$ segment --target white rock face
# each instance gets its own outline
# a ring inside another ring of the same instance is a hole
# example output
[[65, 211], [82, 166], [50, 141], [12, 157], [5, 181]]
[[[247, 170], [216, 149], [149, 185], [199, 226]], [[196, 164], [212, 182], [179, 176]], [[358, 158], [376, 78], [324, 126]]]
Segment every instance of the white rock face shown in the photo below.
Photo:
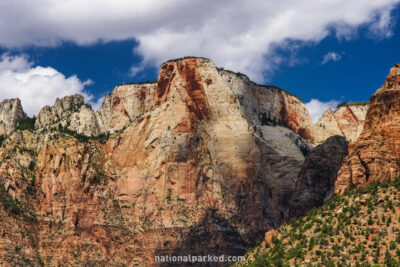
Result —
[[102, 133], [102, 131], [98, 123], [95, 113], [92, 109], [85, 105], [82, 105], [79, 111], [72, 114], [71, 117], [70, 124], [68, 128], [77, 132], [83, 134], [90, 136], [96, 136]]
[[46, 106], [41, 109], [35, 123], [35, 128], [40, 130], [45, 128], [58, 129], [60, 126], [84, 135], [91, 136], [99, 135], [101, 131], [94, 112], [89, 105], [84, 103], [84, 96], [77, 94], [76, 95], [68, 96], [62, 98], [58, 98], [53, 106]]
[[[247, 76], [216, 68], [213, 62], [207, 59], [203, 59], [198, 71], [201, 77], [187, 77], [191, 80], [200, 79], [206, 81], [207, 87], [213, 87], [217, 90], [226, 89], [233, 93], [234, 97], [239, 103], [239, 110], [257, 135], [262, 136], [266, 134], [263, 127], [279, 125], [288, 127], [301, 137], [309, 141], [319, 143], [334, 135], [341, 135], [351, 142], [356, 140], [362, 130], [367, 109], [367, 105], [349, 105], [341, 107], [335, 111], [330, 109], [326, 111], [316, 125], [313, 125], [311, 118], [303, 102], [297, 97], [277, 87], [258, 85], [250, 81]], [[159, 97], [157, 94], [170, 87], [173, 77], [161, 76], [157, 83], [132, 84], [119, 85], [104, 99], [101, 110], [95, 111], [85, 105], [83, 96], [77, 95], [57, 99], [53, 107], [45, 106], [40, 112], [35, 125], [37, 129], [49, 127], [54, 128], [60, 125], [69, 129], [88, 136], [111, 133], [111, 134], [124, 129], [143, 114], [156, 106]], [[177, 84], [173, 86], [185, 86], [182, 84]]]
[[353, 104], [349, 104], [340, 107], [334, 111], [330, 108], [324, 112], [320, 120], [316, 123], [315, 128], [315, 140], [318, 142], [322, 142], [331, 136], [338, 135], [343, 136], [350, 142], [354, 142], [357, 140], [363, 129], [368, 108], [368, 103]]
[[[240, 107], [242, 112], [248, 121], [250, 125], [283, 125], [288, 127], [305, 139], [312, 141], [314, 139], [313, 132], [313, 124], [308, 111], [303, 102], [297, 97], [279, 88], [272, 86], [257, 85], [249, 80], [246, 76], [234, 73], [224, 70], [219, 70], [217, 74], [222, 77], [222, 83], [218, 86], [226, 87], [233, 91], [240, 102]], [[216, 69], [211, 67], [208, 69], [211, 71]]]
[[96, 116], [101, 129], [102, 133], [114, 133], [114, 132], [122, 129], [139, 116], [153, 107], [154, 103], [152, 96], [154, 93], [157, 83], [149, 83], [145, 84], [125, 84], [116, 86], [112, 93], [107, 95], [103, 102], [101, 110], [96, 112]]
[[51, 107], [47, 105], [41, 109], [36, 120], [35, 124], [35, 128], [39, 129], [45, 127], [55, 124], [62, 123], [60, 124], [65, 124], [67, 119], [74, 113], [79, 111], [82, 105], [84, 105], [84, 96], [77, 94], [76, 95], [68, 96], [61, 98], [57, 98], [55, 104]]
[[26, 117], [26, 115], [23, 110], [21, 105], [21, 101], [17, 98], [13, 99], [3, 100], [0, 104], [0, 135], [7, 135], [13, 132], [17, 128], [18, 124], [18, 122]]

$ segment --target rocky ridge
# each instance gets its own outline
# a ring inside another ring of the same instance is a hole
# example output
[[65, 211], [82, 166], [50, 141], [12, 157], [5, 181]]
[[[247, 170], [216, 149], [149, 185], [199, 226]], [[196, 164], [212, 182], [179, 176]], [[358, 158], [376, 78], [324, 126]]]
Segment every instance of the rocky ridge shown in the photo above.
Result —
[[343, 136], [350, 142], [355, 142], [358, 138], [362, 131], [364, 126], [366, 114], [368, 109], [368, 102], [353, 102], [348, 103], [344, 103], [340, 105], [334, 111], [330, 106], [322, 115], [322, 116], [315, 125], [315, 130], [314, 130], [316, 142], [321, 142], [325, 141], [328, 137], [336, 135]]
[[[279, 125], [287, 127], [308, 141], [314, 143], [321, 143], [331, 136], [337, 135], [344, 136], [348, 141], [353, 142], [357, 139], [363, 128], [368, 104], [364, 103], [347, 103], [334, 111], [330, 108], [324, 112], [320, 120], [314, 126], [304, 104], [299, 98], [279, 88], [272, 86], [257, 85], [251, 81], [244, 75], [221, 69], [216, 69], [215, 66], [207, 70], [211, 72], [217, 72], [222, 79], [219, 86], [228, 87], [240, 103], [241, 112], [256, 133], [262, 135], [261, 126], [274, 126]], [[102, 134], [111, 134], [124, 129], [137, 118], [154, 107], [156, 100], [155, 92], [157, 83], [142, 83], [140, 84], [124, 84], [116, 86], [112, 92], [105, 97], [101, 109], [97, 111], [92, 110], [89, 104], [84, 103], [84, 99], [82, 95], [67, 96], [57, 100], [53, 106], [46, 106], [40, 111], [35, 125], [35, 129], [55, 129], [60, 127], [89, 136], [96, 136]], [[251, 94], [245, 98], [244, 94]]]
[[364, 129], [357, 141], [349, 146], [349, 154], [345, 159], [339, 172], [335, 187], [335, 192], [341, 194], [346, 191], [364, 185], [380, 181], [395, 180], [400, 174], [400, 168], [398, 163], [400, 159], [399, 150], [400, 137], [399, 136], [398, 115], [400, 111], [400, 107], [398, 99], [400, 95], [400, 65], [398, 62], [390, 71], [383, 86], [370, 98], [370, 105], [366, 117]]
[[19, 121], [20, 121], [26, 117], [26, 115], [23, 110], [20, 99], [14, 98], [16, 99], [3, 100], [0, 104], [0, 135], [7, 135], [11, 133], [16, 130]]
[[[297, 98], [277, 88], [255, 85], [245, 76], [217, 69], [212, 61], [201, 58], [188, 58], [169, 62], [162, 65], [157, 83], [119, 86], [105, 99], [101, 110], [96, 112], [84, 103], [83, 97], [78, 95], [57, 99], [55, 105], [43, 107], [36, 120], [34, 129], [16, 131], [9, 135], [0, 149], [1, 174], [0, 209], [2, 221], [0, 249], [1, 261], [16, 265], [28, 262], [57, 266], [72, 265], [147, 265], [153, 261], [154, 255], [179, 253], [240, 255], [269, 229], [278, 225], [288, 216], [288, 204], [286, 200], [293, 190], [301, 165], [312, 146], [298, 134], [309, 136], [304, 123], [310, 120], [303, 103]], [[104, 133], [111, 135], [101, 143], [93, 136]]]
[[[104, 100], [101, 110], [93, 111], [80, 94], [57, 99], [53, 106], [46, 106], [40, 112], [33, 129], [10, 132], [0, 149], [0, 209], [1, 217], [0, 260], [9, 264], [40, 263], [54, 266], [77, 265], [143, 266], [153, 264], [154, 255], [169, 254], [216, 254], [239, 255], [264, 236], [264, 232], [279, 225], [290, 216], [290, 199], [294, 192], [306, 157], [319, 154], [309, 152], [314, 148], [307, 142], [315, 140], [315, 130], [304, 104], [296, 97], [276, 87], [256, 85], [243, 75], [216, 68], [212, 61], [202, 58], [187, 58], [165, 62], [161, 67], [157, 83], [119, 85]], [[333, 144], [323, 146], [322, 151], [338, 148]]]

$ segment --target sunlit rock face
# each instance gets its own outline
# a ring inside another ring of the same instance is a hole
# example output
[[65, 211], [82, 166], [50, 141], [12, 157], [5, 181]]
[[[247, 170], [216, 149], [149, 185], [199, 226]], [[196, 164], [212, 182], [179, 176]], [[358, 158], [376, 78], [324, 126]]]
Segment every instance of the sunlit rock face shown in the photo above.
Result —
[[400, 146], [400, 130], [398, 122], [400, 111], [400, 103], [399, 99], [400, 93], [400, 65], [398, 62], [390, 71], [383, 86], [370, 98], [370, 105], [366, 117], [364, 129], [357, 141], [349, 146], [349, 155], [345, 158], [336, 183], [335, 188], [336, 193], [341, 194], [347, 190], [378, 181], [386, 181], [398, 178], [400, 173], [400, 168], [398, 163], [400, 158], [399, 150]]
[[343, 105], [334, 110], [330, 108], [323, 113], [322, 116], [316, 124], [314, 130], [315, 142], [322, 142], [331, 136], [337, 135], [344, 136], [348, 142], [355, 142], [360, 135], [364, 127], [365, 119], [369, 105], [365, 102], [356, 102], [352, 103], [350, 102]]
[[16, 99], [11, 99], [3, 100], [0, 104], [0, 135], [6, 135], [11, 133], [16, 130], [17, 126], [18, 126], [18, 122], [26, 117], [26, 115], [23, 110], [21, 105], [21, 101], [19, 99], [15, 98]]
[[[58, 99], [54, 105], [44, 107], [40, 112], [33, 131], [16, 131], [9, 135], [0, 149], [0, 182], [3, 186], [2, 196], [11, 196], [20, 200], [19, 209], [9, 205], [0, 205], [0, 261], [21, 265], [27, 258], [36, 265], [42, 263], [54, 266], [74, 265], [141, 266], [151, 265], [155, 255], [173, 254], [178, 255], [190, 254], [194, 255], [219, 254], [240, 255], [245, 253], [247, 248], [263, 238], [266, 230], [273, 228], [289, 217], [290, 200], [295, 191], [299, 173], [312, 146], [307, 142], [315, 139], [311, 118], [300, 99], [276, 87], [256, 85], [243, 75], [216, 68], [212, 61], [202, 58], [186, 58], [163, 63], [156, 83], [118, 85], [105, 99], [101, 109], [95, 112], [84, 101], [83, 97], [78, 95]], [[106, 140], [96, 137], [102, 134], [110, 134]]]

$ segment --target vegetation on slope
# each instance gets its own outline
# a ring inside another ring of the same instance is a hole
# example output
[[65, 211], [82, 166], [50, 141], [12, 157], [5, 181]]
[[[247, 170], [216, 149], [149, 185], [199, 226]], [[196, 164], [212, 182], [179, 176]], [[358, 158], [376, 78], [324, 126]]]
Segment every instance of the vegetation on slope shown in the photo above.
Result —
[[108, 134], [102, 134], [95, 136], [88, 136], [69, 129], [65, 127], [59, 127], [59, 131], [62, 133], [72, 136], [82, 143], [88, 143], [90, 139], [91, 140], [95, 140], [98, 141], [103, 144], [105, 144], [108, 140], [110, 135]]
[[343, 102], [338, 105], [336, 109], [341, 108], [339, 107], [350, 106], [361, 106], [369, 104], [369, 101], [362, 101], [358, 102]]
[[336, 196], [333, 200], [321, 207], [310, 211], [303, 217], [294, 219], [278, 228], [279, 235], [273, 237], [270, 243], [263, 242], [249, 252], [245, 263], [238, 264], [238, 266], [400, 266], [400, 180], [387, 183], [379, 183], [348, 192], [342, 196]]
[[27, 117], [23, 119], [20, 121], [19, 122], [17, 129], [20, 130], [26, 130], [33, 131], [35, 129], [35, 125], [36, 117], [34, 116], [33, 118]]

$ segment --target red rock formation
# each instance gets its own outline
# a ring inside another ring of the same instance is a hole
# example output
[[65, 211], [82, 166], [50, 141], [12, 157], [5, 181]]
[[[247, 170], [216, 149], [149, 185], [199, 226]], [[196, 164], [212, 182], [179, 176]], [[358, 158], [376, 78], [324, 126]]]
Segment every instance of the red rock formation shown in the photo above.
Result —
[[335, 192], [340, 194], [347, 190], [378, 181], [386, 181], [398, 178], [400, 174], [400, 168], [399, 164], [400, 158], [400, 129], [397, 121], [400, 113], [400, 101], [398, 100], [400, 96], [400, 64], [396, 64], [390, 71], [383, 86], [370, 98], [370, 104], [366, 118], [364, 129], [357, 141], [349, 146], [349, 154], [344, 161], [335, 185]]
[[[281, 223], [288, 213], [288, 198], [293, 190], [298, 170], [311, 146], [289, 128], [273, 124], [287, 124], [300, 133], [308, 115], [300, 115], [305, 119], [296, 119], [304, 106], [298, 99], [277, 88], [254, 85], [244, 76], [216, 69], [211, 61], [199, 57], [166, 62], [162, 66], [157, 84], [117, 86], [104, 101], [102, 110], [96, 113], [99, 127], [113, 133], [105, 144], [75, 134], [80, 142], [69, 133], [55, 128], [43, 129], [34, 132], [18, 131], [8, 138], [0, 151], [0, 160], [3, 164], [0, 183], [6, 187], [0, 194], [5, 199], [10, 196], [21, 200], [21, 208], [26, 211], [14, 215], [4, 202], [0, 206], [2, 221], [0, 234], [8, 231], [3, 227], [17, 224], [0, 239], [0, 260], [14, 265], [23, 263], [24, 257], [39, 266], [42, 261], [45, 265], [58, 266], [73, 265], [118, 266], [151, 265], [155, 255], [168, 254], [217, 254], [242, 255], [250, 245], [263, 238], [265, 231]], [[53, 121], [52, 113], [44, 110], [42, 122]], [[28, 228], [33, 238], [24, 238], [17, 232]], [[30, 211], [38, 218], [28, 224]], [[14, 253], [17, 258], [11, 260], [10, 253]], [[64, 104], [70, 98], [58, 101]], [[84, 129], [82, 124], [70, 121]]]

